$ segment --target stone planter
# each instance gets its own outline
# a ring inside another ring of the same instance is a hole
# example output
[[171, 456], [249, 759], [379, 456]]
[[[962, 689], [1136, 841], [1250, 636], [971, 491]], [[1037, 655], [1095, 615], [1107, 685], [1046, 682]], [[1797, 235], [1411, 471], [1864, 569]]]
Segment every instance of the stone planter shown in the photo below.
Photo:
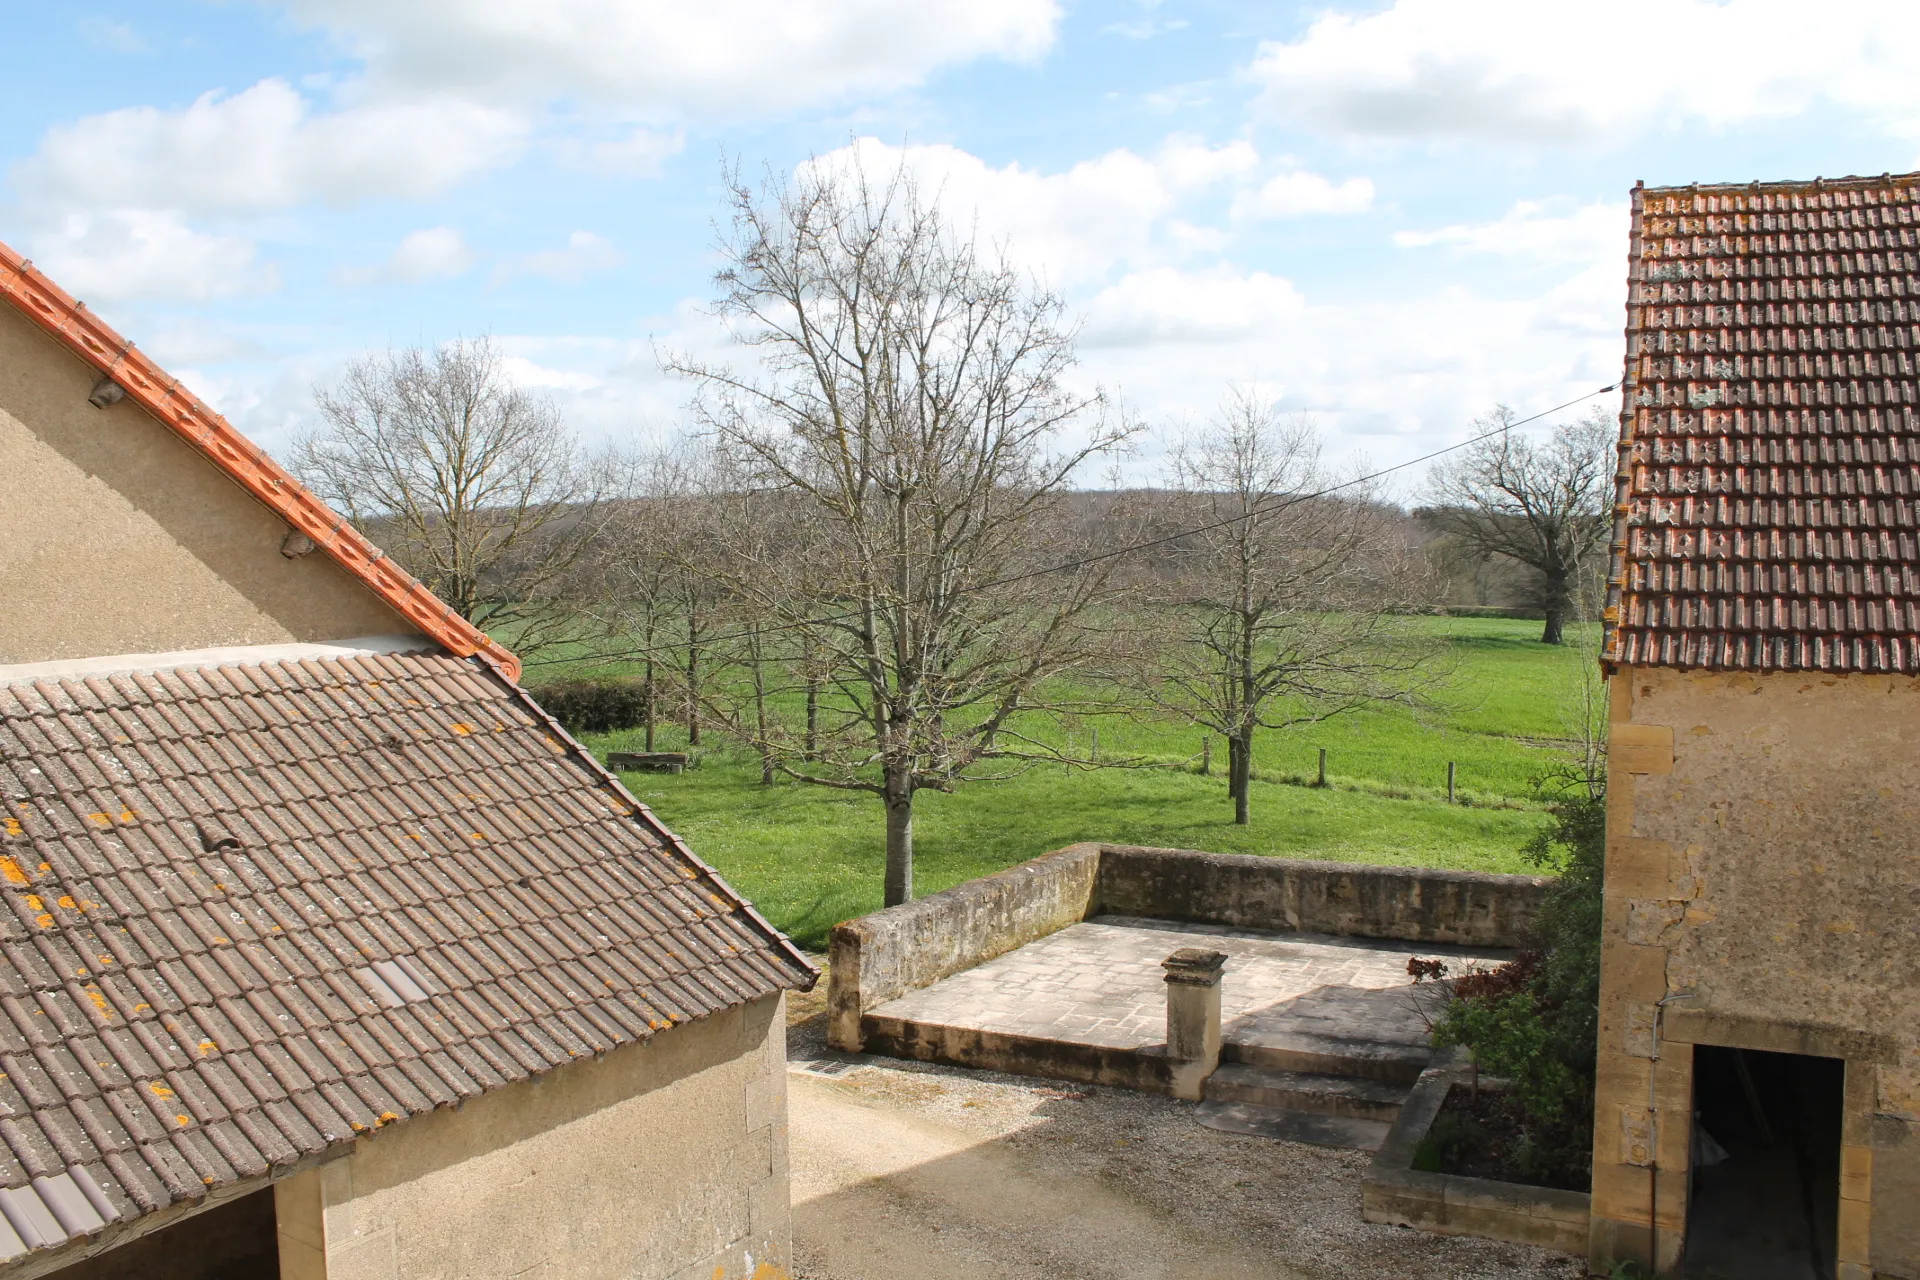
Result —
[[1464, 1087], [1468, 1075], [1463, 1052], [1457, 1051], [1423, 1072], [1364, 1179], [1364, 1219], [1370, 1222], [1413, 1227], [1445, 1234], [1466, 1235], [1544, 1247], [1584, 1256], [1588, 1248], [1590, 1196], [1584, 1193], [1447, 1174], [1412, 1170], [1414, 1150], [1424, 1139], [1454, 1087]]

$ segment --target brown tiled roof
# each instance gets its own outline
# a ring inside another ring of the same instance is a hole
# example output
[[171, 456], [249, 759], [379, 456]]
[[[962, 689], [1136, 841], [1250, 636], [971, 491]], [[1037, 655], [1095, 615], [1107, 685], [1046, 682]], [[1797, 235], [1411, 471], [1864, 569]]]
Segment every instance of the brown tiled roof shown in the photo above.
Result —
[[1633, 200], [1620, 488], [1605, 657], [1615, 664], [1761, 671], [1920, 672], [1920, 530], [1920, 419], [1915, 418], [1920, 352], [1920, 174], [1796, 183], [1635, 190]]
[[785, 988], [810, 986], [814, 974], [799, 954], [518, 690], [481, 666], [437, 651], [0, 684], [0, 1240], [1, 1260], [271, 1172], [391, 1123]]

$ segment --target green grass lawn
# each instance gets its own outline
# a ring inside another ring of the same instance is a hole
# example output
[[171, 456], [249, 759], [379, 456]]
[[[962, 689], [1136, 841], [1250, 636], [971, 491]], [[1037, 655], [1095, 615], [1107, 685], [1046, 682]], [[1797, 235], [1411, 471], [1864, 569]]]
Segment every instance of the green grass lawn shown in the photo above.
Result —
[[[1453, 670], [1439, 710], [1421, 717], [1397, 711], [1364, 714], [1289, 734], [1267, 733], [1256, 744], [1251, 826], [1235, 827], [1222, 776], [1224, 753], [1216, 739], [1214, 777], [1177, 765], [1200, 751], [1200, 732], [1168, 720], [1091, 717], [1067, 729], [1082, 747], [1098, 729], [1101, 758], [1142, 758], [1164, 762], [1153, 767], [1093, 770], [1040, 766], [1012, 780], [969, 784], [951, 795], [923, 792], [916, 800], [916, 890], [929, 893], [1083, 839], [1249, 853], [1496, 871], [1527, 871], [1517, 849], [1545, 821], [1535, 785], [1559, 757], [1551, 742], [1568, 736], [1568, 705], [1580, 682], [1581, 648], [1541, 646], [1537, 621], [1446, 618], [1419, 622], [1445, 640]], [[700, 854], [801, 944], [820, 948], [831, 924], [880, 907], [884, 831], [878, 798], [786, 781], [764, 788], [752, 755], [711, 739], [684, 775], [626, 774], [625, 782]], [[630, 731], [586, 737], [595, 752], [639, 748], [640, 733]], [[1321, 746], [1329, 750], [1330, 787], [1309, 787]], [[1445, 803], [1447, 761], [1458, 762], [1461, 804]], [[667, 730], [659, 748], [683, 749], [684, 731]]]

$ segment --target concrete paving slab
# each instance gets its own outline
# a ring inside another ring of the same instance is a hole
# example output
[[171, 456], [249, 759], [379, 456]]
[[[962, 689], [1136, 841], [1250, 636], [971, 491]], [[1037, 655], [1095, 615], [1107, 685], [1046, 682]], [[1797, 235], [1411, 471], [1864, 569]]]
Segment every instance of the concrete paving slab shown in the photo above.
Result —
[[1222, 987], [1223, 1034], [1229, 1057], [1256, 1060], [1232, 1046], [1348, 1043], [1425, 1051], [1429, 1020], [1444, 997], [1437, 991], [1414, 991], [1406, 967], [1411, 955], [1446, 958], [1456, 974], [1471, 964], [1489, 968], [1511, 957], [1508, 951], [1307, 934], [1266, 932], [1104, 915], [1073, 925], [979, 966], [869, 1010], [872, 1015], [919, 1023], [1134, 1050], [1165, 1043], [1164, 957], [1203, 938], [1207, 946], [1228, 953]]

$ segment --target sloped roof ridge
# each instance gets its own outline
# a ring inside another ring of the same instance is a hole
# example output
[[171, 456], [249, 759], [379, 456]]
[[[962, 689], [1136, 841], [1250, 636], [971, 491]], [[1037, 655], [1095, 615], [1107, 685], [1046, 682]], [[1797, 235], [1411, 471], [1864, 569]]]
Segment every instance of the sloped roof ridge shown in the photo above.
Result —
[[1639, 183], [1635, 189], [1650, 195], [1668, 195], [1678, 193], [1731, 194], [1740, 193], [1796, 193], [1820, 191], [1847, 191], [1867, 189], [1902, 189], [1920, 186], [1920, 172], [1886, 173], [1876, 175], [1849, 175], [1831, 178], [1823, 177], [1800, 180], [1758, 180], [1746, 182], [1695, 183], [1664, 186], [1647, 186]]
[[459, 657], [478, 656], [514, 683], [522, 672], [518, 658], [454, 611], [246, 437], [159, 366], [5, 243], [0, 242], [0, 296], [80, 358], [117, 384], [133, 400], [370, 589], [425, 634]]

